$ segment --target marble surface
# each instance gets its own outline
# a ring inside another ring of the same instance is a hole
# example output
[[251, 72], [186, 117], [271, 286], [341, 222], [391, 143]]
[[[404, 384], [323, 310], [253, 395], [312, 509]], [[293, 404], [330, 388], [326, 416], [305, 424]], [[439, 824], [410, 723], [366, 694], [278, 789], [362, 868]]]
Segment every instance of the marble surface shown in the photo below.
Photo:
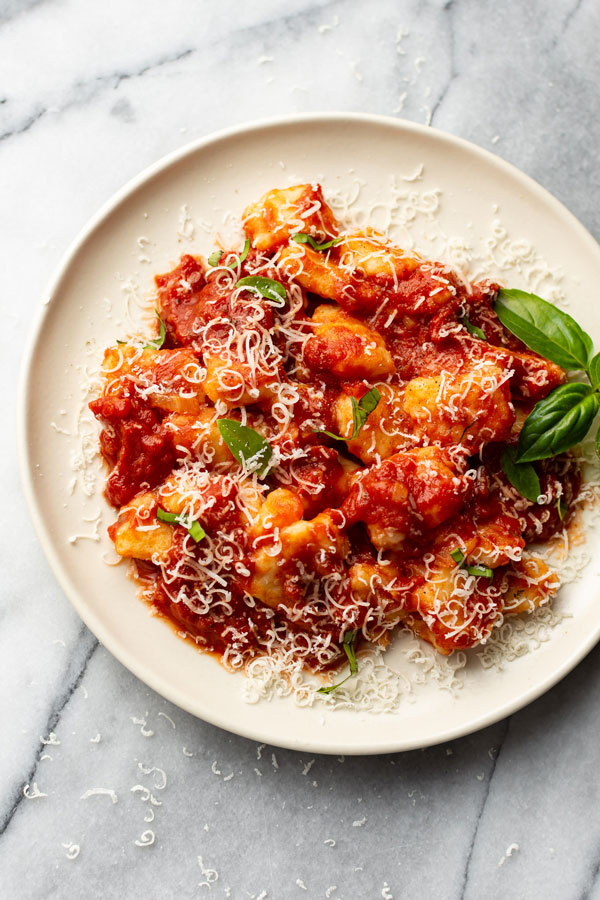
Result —
[[401, 116], [451, 131], [498, 153], [544, 183], [600, 238], [598, 146], [600, 142], [598, 103], [600, 7], [595, 0], [446, 0], [403, 2], [396, 0], [298, 0], [292, 5], [265, 0], [243, 5], [230, 0], [152, 4], [138, 0], [0, 0], [0, 196], [3, 341], [2, 368], [8, 426], [0, 431], [3, 464], [1, 625], [0, 630], [0, 896], [7, 898], [216, 898], [368, 900], [379, 898], [494, 898], [562, 900], [600, 898], [600, 819], [598, 805], [600, 649], [547, 695], [507, 720], [453, 744], [402, 755], [360, 759], [310, 756], [257, 745], [196, 720], [158, 697], [121, 667], [84, 627], [57, 585], [36, 541], [20, 490], [13, 430], [16, 371], [43, 287], [69, 242], [97, 207], [138, 170], [195, 137], [232, 124], [281, 113], [315, 110], [360, 110]]

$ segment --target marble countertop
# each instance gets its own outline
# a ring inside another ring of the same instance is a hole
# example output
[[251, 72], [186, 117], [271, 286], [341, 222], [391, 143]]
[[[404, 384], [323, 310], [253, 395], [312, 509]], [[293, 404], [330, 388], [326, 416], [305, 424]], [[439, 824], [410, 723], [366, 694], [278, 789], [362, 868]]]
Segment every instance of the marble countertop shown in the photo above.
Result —
[[[600, 897], [600, 818], [598, 807], [600, 649], [596, 650], [557, 687], [528, 708], [475, 735], [424, 751], [374, 758], [316, 757], [253, 743], [196, 720], [153, 693], [110, 656], [83, 625], [59, 588], [35, 538], [19, 485], [13, 427], [0, 431], [3, 465], [0, 667], [2, 738], [0, 742], [0, 896], [8, 898], [217, 898], [367, 900], [402, 898], [569, 900]], [[11, 426], [17, 405], [12, 385], [42, 290], [67, 245], [99, 205], [140, 169], [190, 140], [226, 126], [275, 114], [336, 109], [390, 114], [437, 126], [492, 150], [533, 176], [565, 203], [596, 237], [600, 237], [598, 146], [600, 142], [598, 107], [600, 7], [594, 0], [427, 1], [298, 0], [290, 6], [271, 0], [152, 4], [138, 0], [0, 0], [0, 190], [3, 351], [1, 363]]]

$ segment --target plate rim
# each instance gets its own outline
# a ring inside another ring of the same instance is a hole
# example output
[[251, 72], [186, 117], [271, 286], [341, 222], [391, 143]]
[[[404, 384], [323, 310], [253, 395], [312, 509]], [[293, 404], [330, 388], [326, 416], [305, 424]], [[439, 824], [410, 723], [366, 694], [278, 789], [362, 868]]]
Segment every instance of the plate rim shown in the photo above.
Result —
[[[41, 339], [46, 318], [63, 280], [81, 248], [105, 219], [150, 179], [197, 152], [219, 142], [250, 132], [260, 132], [281, 126], [326, 123], [355, 123], [389, 127], [403, 133], [419, 134], [462, 149], [503, 171], [556, 210], [596, 256], [600, 271], [600, 245], [589, 231], [564, 204], [538, 182], [511, 163], [470, 141], [440, 129], [396, 117], [369, 113], [336, 111], [332, 112], [307, 112], [252, 120], [222, 129], [191, 141], [161, 157], [128, 180], [102, 204], [77, 233], [60, 258], [42, 292], [39, 308], [34, 311], [33, 322], [26, 339], [20, 365], [17, 395], [17, 455], [22, 489], [35, 532], [54, 577], [79, 616], [100, 642], [123, 666], [158, 694], [192, 715], [227, 731], [255, 741], [264, 740], [264, 732], [250, 727], [232, 727], [231, 721], [216, 710], [207, 716], [193, 709], [177, 688], [165, 683], [151, 668], [122, 648], [117, 637], [99, 621], [70, 581], [66, 571], [52, 545], [35, 489], [33, 467], [29, 454], [28, 407], [36, 347]], [[285, 739], [278, 743], [269, 738], [270, 745], [330, 755], [342, 753], [355, 756], [403, 752], [434, 746], [471, 734], [498, 722], [528, 705], [551, 689], [587, 656], [600, 639], [600, 619], [597, 626], [589, 632], [587, 638], [563, 662], [551, 676], [486, 714], [476, 716], [427, 740], [396, 737], [375, 746], [358, 743], [354, 747], [328, 742], [326, 746], [317, 740]]]

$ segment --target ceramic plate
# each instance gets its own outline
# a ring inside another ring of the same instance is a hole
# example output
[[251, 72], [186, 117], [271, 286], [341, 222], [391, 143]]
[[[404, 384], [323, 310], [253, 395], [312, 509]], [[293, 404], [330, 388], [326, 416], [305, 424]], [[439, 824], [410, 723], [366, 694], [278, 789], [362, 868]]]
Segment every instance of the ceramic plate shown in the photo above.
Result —
[[[492, 648], [483, 661], [473, 653], [453, 692], [441, 689], [444, 680], [428, 655], [409, 652], [402, 638], [389, 654], [390, 667], [405, 688], [391, 712], [373, 713], [355, 709], [330, 709], [324, 700], [302, 708], [289, 696], [249, 703], [243, 698], [244, 675], [230, 673], [183, 641], [139, 600], [124, 566], [109, 567], [111, 545], [105, 529], [115, 517], [102, 498], [103, 472], [93, 457], [96, 437], [85, 415], [86, 391], [101, 349], [123, 334], [140, 298], [151, 294], [154, 273], [168, 270], [182, 252], [207, 253], [214, 247], [214, 232], [235, 233], [235, 215], [266, 190], [300, 182], [321, 182], [341, 214], [388, 229], [397, 242], [461, 266], [470, 258], [472, 274], [499, 276], [511, 286], [538, 290], [543, 296], [567, 300], [569, 310], [592, 335], [600, 333], [600, 307], [594, 302], [600, 273], [600, 247], [566, 209], [536, 183], [500, 159], [455, 137], [407, 122], [371, 116], [325, 114], [246, 125], [191, 144], [145, 171], [108, 203], [78, 237], [49, 288], [25, 363], [21, 400], [20, 451], [25, 489], [39, 537], [58, 580], [84, 621], [110, 651], [144, 682], [180, 707], [212, 723], [261, 742], [312, 752], [362, 754], [414, 749], [454, 738], [493, 723], [531, 701], [558, 681], [594, 646], [600, 634], [598, 565], [585, 566], [578, 581], [562, 588], [552, 616], [510, 632], [504, 653]], [[598, 548], [598, 533], [588, 533], [587, 548]]]

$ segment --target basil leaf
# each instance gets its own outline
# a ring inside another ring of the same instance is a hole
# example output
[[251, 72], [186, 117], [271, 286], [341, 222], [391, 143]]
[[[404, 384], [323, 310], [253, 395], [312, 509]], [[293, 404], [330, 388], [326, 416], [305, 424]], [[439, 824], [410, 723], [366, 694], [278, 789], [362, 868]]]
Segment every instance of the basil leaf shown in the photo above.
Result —
[[355, 652], [355, 643], [358, 632], [359, 631], [355, 630], [346, 632], [343, 642], [343, 647], [350, 665], [350, 674], [340, 682], [318, 689], [316, 693], [327, 694], [331, 693], [346, 682], [350, 678], [358, 672], [358, 664]]
[[593, 341], [571, 316], [536, 295], [513, 289], [509, 290], [501, 289], [499, 293], [494, 308], [502, 324], [522, 341], [531, 349], [567, 370], [587, 369], [589, 357], [593, 349]]
[[179, 524], [179, 520], [180, 518], [178, 514], [170, 513], [164, 510], [158, 506], [156, 515], [159, 520], [166, 523], [173, 524]]
[[600, 427], [596, 435], [596, 453], [599, 459], [600, 457]]
[[541, 488], [539, 478], [532, 464], [527, 462], [516, 463], [517, 448], [511, 446], [504, 449], [501, 458], [501, 465], [504, 472], [510, 483], [528, 500], [535, 502], [541, 493]]
[[321, 243], [317, 243], [313, 237], [306, 233], [297, 232], [291, 236], [293, 240], [301, 244], [308, 244], [316, 251], [325, 251], [335, 246], [341, 242], [344, 238], [340, 237]]
[[240, 267], [246, 259], [248, 255], [250, 247], [250, 240], [246, 238], [242, 252], [239, 258]]
[[545, 398], [537, 403], [525, 421], [519, 437], [517, 457], [518, 463], [535, 461], [559, 454], [571, 448], [584, 438], [600, 406], [600, 399], [588, 384], [568, 383], [557, 387]]
[[197, 542], [201, 541], [206, 535], [205, 531], [197, 520], [191, 521], [184, 516], [167, 512], [158, 506], [156, 514], [158, 520], [171, 524], [177, 524], [187, 529], [191, 537]]
[[323, 434], [335, 440], [342, 441], [344, 441], [348, 439], [324, 430], [315, 430], [314, 433], [319, 434]]
[[238, 420], [218, 419], [217, 424], [220, 434], [235, 458], [240, 464], [251, 472], [257, 471], [262, 478], [269, 470], [269, 464], [273, 451], [268, 441], [260, 434], [249, 426], [242, 425]]
[[479, 577], [484, 577], [493, 578], [493, 572], [491, 568], [476, 565], [472, 566], [465, 565], [466, 557], [464, 553], [457, 547], [449, 552], [453, 559], [459, 567], [464, 568], [467, 573]]
[[381, 394], [376, 388], [372, 388], [357, 401], [353, 395], [351, 398], [353, 421], [353, 429], [350, 439], [351, 441], [358, 436], [368, 417], [376, 408], [381, 398]]
[[464, 437], [467, 432], [476, 422], [476, 420], [474, 420], [468, 424], [463, 430], [459, 439], [456, 443], [461, 444]]
[[493, 579], [493, 571], [491, 568], [482, 566], [466, 566], [466, 571], [471, 575], [477, 577], [485, 577], [489, 579]]
[[560, 521], [563, 521], [568, 511], [568, 507], [560, 496], [557, 501], [557, 509]]
[[203, 539], [206, 535], [205, 531], [197, 520], [195, 520], [188, 526], [188, 531], [191, 537], [197, 542]]
[[596, 389], [600, 388], [600, 353], [598, 353], [590, 361], [588, 369], [588, 374], [593, 387]]
[[237, 281], [236, 287], [247, 287], [255, 290], [262, 296], [267, 299], [274, 301], [274, 305], [281, 308], [285, 303], [287, 295], [284, 286], [279, 282], [273, 279], [260, 276], [247, 276]]
[[[238, 263], [232, 264], [226, 267], [232, 270], [236, 268], [239, 263], [240, 267], [246, 259], [248, 255], [250, 247], [250, 240], [246, 238], [243, 249], [239, 257]], [[215, 267], [219, 265], [222, 258], [228, 255], [222, 251], [216, 250], [208, 258], [208, 262], [211, 267]]]
[[364, 394], [358, 402], [354, 396], [351, 397], [351, 401], [353, 420], [353, 429], [350, 437], [343, 437], [324, 430], [315, 430], [315, 434], [324, 434], [335, 440], [354, 440], [360, 432], [368, 417], [376, 408], [381, 398], [380, 393], [375, 387]]
[[153, 349], [157, 350], [161, 349], [166, 338], [166, 326], [159, 314], [157, 309], [155, 310], [156, 316], [160, 325], [159, 336], [155, 339], [143, 345], [143, 349]]
[[466, 315], [464, 315], [461, 320], [462, 324], [470, 334], [482, 340], [486, 340], [485, 334], [482, 329], [476, 326], [471, 323]]

